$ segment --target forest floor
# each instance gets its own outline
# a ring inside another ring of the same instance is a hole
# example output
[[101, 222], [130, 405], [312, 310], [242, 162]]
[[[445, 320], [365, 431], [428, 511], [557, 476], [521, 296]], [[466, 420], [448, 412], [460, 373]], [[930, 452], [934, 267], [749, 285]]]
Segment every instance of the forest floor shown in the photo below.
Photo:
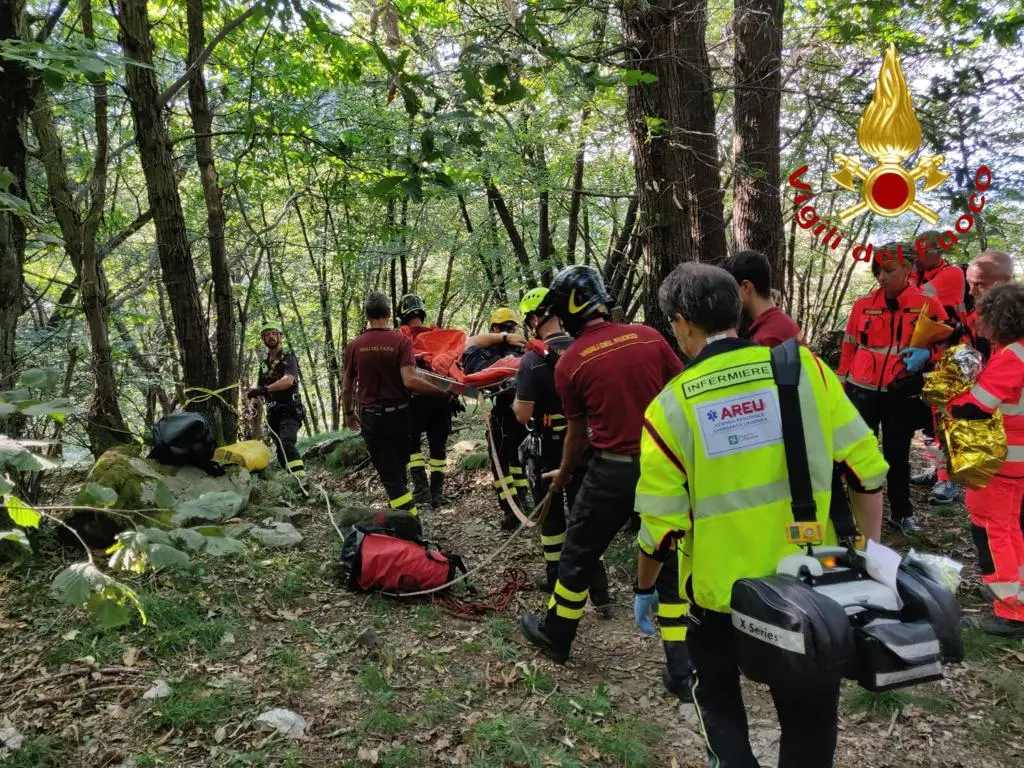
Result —
[[[558, 666], [537, 655], [520, 637], [515, 620], [522, 611], [542, 609], [546, 597], [532, 590], [517, 593], [506, 611], [476, 623], [450, 616], [437, 603], [406, 603], [347, 591], [334, 575], [341, 545], [322, 505], [307, 503], [288, 489], [289, 478], [277, 472], [262, 482], [250, 518], [259, 519], [259, 508], [292, 504], [301, 514], [294, 520], [306, 538], [296, 549], [201, 561], [189, 570], [138, 577], [137, 586], [149, 615], [149, 626], [107, 631], [56, 602], [47, 592], [50, 579], [64, 564], [55, 546], [36, 555], [29, 569], [0, 576], [0, 729], [11, 725], [25, 738], [19, 750], [5, 751], [0, 738], [0, 764], [11, 768], [195, 766], [469, 766], [473, 768], [569, 766], [706, 766], [693, 706], [680, 704], [661, 689], [661, 643], [638, 635], [631, 618], [632, 546], [623, 533], [606, 556], [618, 604], [611, 619], [603, 620], [588, 609], [568, 666]], [[848, 683], [844, 686], [837, 765], [963, 767], [1024, 764], [1024, 645], [966, 631], [967, 660], [948, 668], [945, 681], [875, 696]], [[423, 511], [428, 536], [473, 565], [504, 542], [487, 469], [452, 471], [453, 507]], [[917, 541], [886, 535], [894, 547], [947, 553], [966, 564], [961, 596], [966, 613], [985, 610], [975, 592], [977, 577], [963, 506], [929, 509], [921, 495], [919, 519], [927, 533]], [[752, 741], [763, 766], [775, 766], [777, 724], [766, 689], [745, 683]], [[533, 576], [542, 567], [537, 536], [524, 534], [515, 541], [494, 571], [474, 580], [482, 593], [501, 586], [508, 566], [518, 566]], [[310, 477], [330, 491], [346, 491], [368, 502], [382, 503], [372, 470], [362, 469], [342, 478], [315, 466]], [[255, 717], [272, 708], [290, 709], [306, 720], [304, 739], [291, 739], [266, 729]], [[171, 694], [150, 701], [142, 697], [159, 679]]]

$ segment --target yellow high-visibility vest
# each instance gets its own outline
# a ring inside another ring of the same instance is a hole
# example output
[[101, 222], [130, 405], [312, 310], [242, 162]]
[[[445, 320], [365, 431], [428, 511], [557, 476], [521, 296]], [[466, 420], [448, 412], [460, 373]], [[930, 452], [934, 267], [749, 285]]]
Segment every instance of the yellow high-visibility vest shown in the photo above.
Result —
[[[793, 521], [778, 394], [767, 347], [751, 345], [731, 348], [697, 361], [672, 380], [647, 408], [641, 442], [641, 476], [637, 487], [635, 507], [643, 522], [637, 538], [642, 549], [650, 555], [668, 539], [682, 537], [682, 568], [690, 580], [690, 589], [696, 604], [714, 611], [729, 612], [732, 585], [737, 579], [762, 577], [774, 573], [779, 559], [800, 550], [786, 539], [786, 529]], [[817, 519], [824, 527], [828, 522], [833, 462], [846, 462], [866, 489], [880, 489], [888, 469], [875, 437], [846, 396], [833, 372], [805, 348], [801, 348], [800, 404]]]

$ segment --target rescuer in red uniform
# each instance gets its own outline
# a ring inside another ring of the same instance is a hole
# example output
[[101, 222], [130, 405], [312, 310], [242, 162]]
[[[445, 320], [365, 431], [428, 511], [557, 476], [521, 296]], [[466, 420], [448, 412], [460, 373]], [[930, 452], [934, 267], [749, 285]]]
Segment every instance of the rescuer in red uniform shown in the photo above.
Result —
[[744, 317], [750, 322], [744, 335], [758, 345], [773, 347], [791, 338], [802, 339], [801, 330], [797, 323], [776, 305], [771, 293], [771, 265], [764, 255], [755, 251], [739, 251], [722, 265], [735, 279], [739, 287]]
[[1024, 500], [1024, 286], [1013, 283], [993, 287], [979, 303], [978, 315], [992, 344], [992, 355], [971, 391], [953, 400], [946, 408], [953, 417], [963, 419], [988, 418], [997, 408], [1002, 414], [1008, 445], [1007, 456], [999, 471], [984, 489], [967, 489], [966, 500], [983, 580], [993, 599], [994, 616], [980, 621], [977, 625], [986, 633], [1024, 639], [1024, 537], [1019, 522], [1019, 511]]
[[[434, 385], [416, 376], [412, 342], [404, 335], [391, 329], [389, 301], [382, 293], [374, 292], [368, 295], [363, 307], [369, 327], [348, 344], [344, 352], [344, 368], [342, 395], [346, 427], [360, 430], [374, 466], [380, 477], [392, 509], [405, 511], [415, 517], [419, 514], [406, 481], [406, 468], [410, 433], [409, 390], [438, 395], [446, 394]], [[358, 413], [354, 405], [355, 395], [358, 400]]]
[[916, 399], [923, 381], [920, 372], [930, 356], [930, 351], [909, 349], [914, 327], [923, 306], [927, 316], [936, 321], [946, 320], [946, 313], [936, 299], [907, 283], [911, 267], [907, 261], [892, 260], [885, 264], [877, 260], [871, 266], [880, 286], [867, 296], [856, 299], [846, 327], [837, 374], [845, 384], [846, 393], [868, 425], [877, 434], [881, 426], [883, 453], [889, 466], [886, 489], [890, 508], [890, 522], [905, 533], [918, 533], [920, 529], [914, 516], [909, 494], [909, 450], [922, 404]]
[[682, 365], [663, 337], [650, 326], [610, 323], [610, 300], [597, 269], [576, 264], [561, 271], [549, 287], [548, 313], [558, 316], [575, 341], [561, 356], [555, 370], [556, 385], [568, 421], [560, 469], [551, 482], [555, 490], [567, 487], [589, 440], [594, 452], [570, 516], [556, 581], [544, 620], [531, 613], [520, 617], [520, 628], [528, 640], [559, 664], [567, 660], [600, 558], [618, 531], [631, 519], [639, 470], [640, 436], [645, 408], [670, 379], [682, 370]]
[[[942, 256], [943, 251], [938, 244], [939, 232], [929, 231], [922, 234], [916, 242], [929, 241], [930, 247], [918, 248], [919, 258], [910, 274], [910, 284], [921, 289], [924, 294], [939, 300], [951, 325], [966, 322], [967, 312], [964, 299], [966, 286], [964, 272], [959, 266], [949, 264]], [[949, 504], [961, 497], [962, 489], [949, 480], [945, 457], [934, 438], [933, 424], [928, 424], [924, 432], [931, 438], [926, 444], [926, 457], [930, 464], [922, 473], [915, 473], [911, 480], [917, 484], [927, 484], [936, 480], [929, 499], [931, 504]], [[908, 253], [910, 249], [904, 249], [904, 254]]]
[[[998, 285], [1012, 282], [1014, 270], [1013, 261], [1008, 254], [997, 250], [987, 250], [970, 262], [966, 272], [966, 279], [969, 293], [975, 302], [980, 302], [990, 289]], [[980, 351], [987, 358], [990, 351], [988, 341], [977, 327], [977, 307], [967, 313], [964, 323], [964, 340]]]

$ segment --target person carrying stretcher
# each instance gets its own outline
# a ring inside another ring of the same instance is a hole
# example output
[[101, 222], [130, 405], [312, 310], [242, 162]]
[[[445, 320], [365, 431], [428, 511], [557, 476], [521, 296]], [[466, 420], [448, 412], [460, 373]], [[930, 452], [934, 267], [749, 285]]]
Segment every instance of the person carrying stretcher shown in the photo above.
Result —
[[[536, 337], [529, 342], [527, 352], [521, 361], [516, 380], [516, 398], [512, 408], [520, 424], [528, 426], [530, 435], [524, 445], [529, 447], [529, 458], [524, 462], [535, 505], [539, 504], [549, 490], [551, 482], [542, 476], [560, 467], [567, 423], [562, 404], [555, 385], [555, 367], [560, 356], [572, 344], [573, 338], [564, 331], [557, 316], [547, 313], [547, 288], [536, 288], [526, 293], [520, 305], [524, 324]], [[554, 589], [563, 545], [566, 539], [566, 519], [581, 486], [592, 451], [588, 449], [565, 489], [554, 491], [541, 527], [541, 537], [546, 569], [536, 580], [537, 588], [549, 593]], [[592, 583], [590, 596], [595, 606], [605, 606], [610, 602], [605, 565], [601, 561]]]
[[[526, 502], [528, 486], [518, 455], [519, 446], [526, 437], [526, 430], [516, 419], [512, 409], [516, 392], [509, 390], [494, 397], [488, 428], [489, 460], [495, 480], [494, 484], [503, 516], [499, 526], [506, 531], [516, 530], [520, 522], [513, 511], [512, 503], [518, 504], [521, 510]], [[461, 359], [462, 369], [468, 374], [478, 373], [506, 356], [522, 356], [527, 340], [517, 332], [519, 321], [515, 311], [505, 306], [492, 311], [489, 332], [469, 337]]]

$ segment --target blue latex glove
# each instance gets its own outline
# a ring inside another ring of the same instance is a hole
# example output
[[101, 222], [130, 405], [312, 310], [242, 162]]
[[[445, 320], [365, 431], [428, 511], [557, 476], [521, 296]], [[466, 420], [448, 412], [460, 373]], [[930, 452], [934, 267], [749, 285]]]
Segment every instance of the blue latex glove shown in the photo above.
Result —
[[913, 373], [919, 373], [931, 357], [931, 353], [928, 349], [911, 347], [899, 351], [908, 372]]
[[654, 635], [658, 633], [652, 620], [652, 616], [656, 615], [657, 610], [659, 603], [657, 592], [654, 591], [648, 594], [638, 594], [634, 595], [634, 617], [636, 625], [644, 635]]

